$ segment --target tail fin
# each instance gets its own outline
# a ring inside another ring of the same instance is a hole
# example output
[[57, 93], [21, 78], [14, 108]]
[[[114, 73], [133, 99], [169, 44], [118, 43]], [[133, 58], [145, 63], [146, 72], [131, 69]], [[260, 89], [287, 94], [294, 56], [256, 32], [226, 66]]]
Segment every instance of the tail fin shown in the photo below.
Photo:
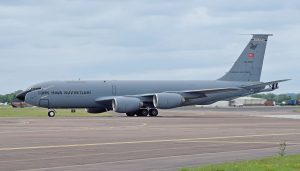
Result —
[[226, 81], [251, 81], [255, 82], [260, 81], [261, 73], [263, 64], [264, 56], [268, 38], [268, 36], [272, 36], [272, 34], [252, 34], [252, 38], [246, 47], [232, 67], [229, 72], [219, 79], [219, 80]]

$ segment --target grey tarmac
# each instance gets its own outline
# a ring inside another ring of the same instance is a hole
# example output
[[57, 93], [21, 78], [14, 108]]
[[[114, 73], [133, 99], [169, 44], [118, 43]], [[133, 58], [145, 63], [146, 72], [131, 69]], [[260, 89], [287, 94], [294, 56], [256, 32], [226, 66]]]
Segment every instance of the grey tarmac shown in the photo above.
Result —
[[202, 108], [188, 107], [179, 109], [160, 111], [160, 117], [126, 117], [118, 113], [112, 117], [96, 117], [76, 118], [72, 117], [64, 118], [59, 117], [53, 118], [0, 118], [0, 171], [27, 170], [121, 170], [136, 171], [147, 170], [177, 170], [182, 167], [259, 158], [277, 155], [280, 142], [287, 141], [287, 154], [300, 153], [300, 120], [271, 116], [300, 115], [294, 111], [298, 108], [288, 107], [271, 107], [213, 108]]

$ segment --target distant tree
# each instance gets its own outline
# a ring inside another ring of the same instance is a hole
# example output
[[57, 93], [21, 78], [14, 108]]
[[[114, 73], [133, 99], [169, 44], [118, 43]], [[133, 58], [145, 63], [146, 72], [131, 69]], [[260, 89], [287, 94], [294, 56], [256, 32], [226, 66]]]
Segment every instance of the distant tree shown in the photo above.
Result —
[[269, 94], [257, 94], [250, 96], [252, 97], [259, 98], [268, 99], [266, 100], [271, 100], [275, 101], [277, 97], [276, 95], [272, 93], [267, 93]]
[[263, 94], [253, 94], [255, 95], [251, 95], [251, 97], [258, 98], [263, 98]]
[[296, 100], [300, 100], [300, 94], [297, 94], [296, 96]]
[[280, 102], [291, 100], [292, 99], [291, 96], [285, 95], [287, 94], [280, 94], [279, 96], [278, 94], [277, 101], [277, 102], [282, 103]]
[[0, 103], [4, 103], [4, 96], [2, 95], [0, 95]]
[[276, 99], [276, 95], [272, 93], [268, 93], [267, 95], [266, 93], [266, 98], [267, 100], [271, 100], [275, 101]]
[[0, 102], [3, 103], [8, 102], [10, 104], [16, 99], [16, 95], [21, 92], [19, 89], [18, 91], [8, 94], [4, 95], [0, 95]]
[[[257, 94], [250, 96], [252, 97], [259, 98], [263, 98], [268, 100], [272, 100], [276, 102], [276, 103], [280, 103], [284, 101], [289, 101], [287, 100], [295, 99], [295, 98], [294, 94], [292, 98], [291, 94], [281, 94], [277, 95], [272, 93], [267, 93], [269, 94]], [[296, 97], [296, 99], [300, 99], [300, 94], [297, 94]]]

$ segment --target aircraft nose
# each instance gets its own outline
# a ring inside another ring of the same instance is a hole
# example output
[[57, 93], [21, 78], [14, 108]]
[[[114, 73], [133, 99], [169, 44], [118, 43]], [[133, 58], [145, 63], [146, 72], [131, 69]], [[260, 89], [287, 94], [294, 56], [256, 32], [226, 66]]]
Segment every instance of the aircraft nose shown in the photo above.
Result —
[[22, 101], [25, 101], [25, 97], [28, 92], [29, 91], [22, 91], [22, 92], [16, 95], [16, 98]]

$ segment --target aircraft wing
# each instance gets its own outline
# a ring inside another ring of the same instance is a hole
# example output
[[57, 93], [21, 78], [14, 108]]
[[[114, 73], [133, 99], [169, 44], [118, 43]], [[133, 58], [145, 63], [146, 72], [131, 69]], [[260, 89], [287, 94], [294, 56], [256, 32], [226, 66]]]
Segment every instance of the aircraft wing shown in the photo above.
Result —
[[[194, 90], [176, 91], [167, 91], [162, 93], [174, 93], [182, 95], [184, 98], [189, 99], [198, 98], [207, 97], [207, 94], [219, 93], [223, 92], [236, 91], [241, 89], [239, 88], [217, 88], [213, 89], [206, 89]], [[133, 97], [141, 99], [143, 101], [152, 101], [153, 97], [157, 93], [148, 93], [150, 94], [146, 94], [128, 95], [123, 96], [126, 97]], [[112, 100], [119, 96], [109, 96], [105, 97], [102, 97], [95, 99], [95, 102], [103, 104], [110, 104]]]

